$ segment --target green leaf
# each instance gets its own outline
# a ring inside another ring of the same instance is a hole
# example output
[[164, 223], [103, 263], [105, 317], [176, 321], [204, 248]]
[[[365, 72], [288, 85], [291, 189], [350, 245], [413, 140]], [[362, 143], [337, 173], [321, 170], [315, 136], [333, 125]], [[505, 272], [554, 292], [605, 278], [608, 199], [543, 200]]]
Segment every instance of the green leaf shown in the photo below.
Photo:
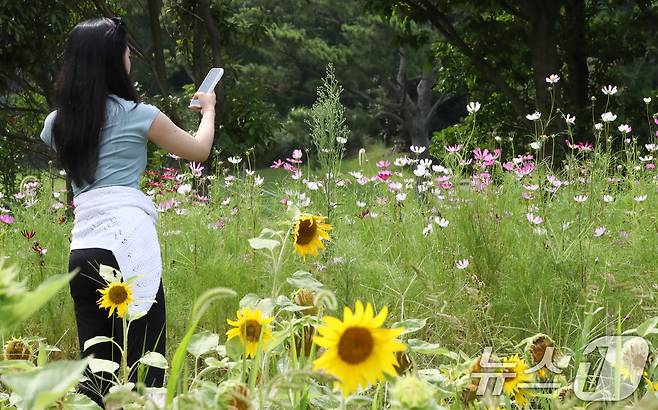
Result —
[[658, 327], [657, 329], [658, 322], [658, 317], [654, 317], [647, 320], [640, 325], [637, 329], [637, 334], [642, 337], [645, 337], [651, 334], [658, 334]]
[[138, 360], [139, 362], [148, 366], [157, 368], [162, 369], [168, 369], [168, 364], [166, 358], [161, 354], [157, 352], [148, 352]]
[[311, 273], [304, 271], [298, 271], [293, 273], [292, 277], [288, 278], [287, 281], [290, 284], [298, 288], [305, 288], [313, 291], [317, 291], [323, 288], [324, 285], [313, 277]]
[[187, 348], [187, 351], [198, 359], [201, 355], [215, 350], [219, 343], [219, 337], [217, 334], [206, 331], [204, 331], [193, 335]]
[[112, 342], [113, 340], [112, 338], [104, 336], [97, 336], [92, 338], [85, 341], [83, 347], [83, 351], [87, 350], [91, 347], [97, 344], [109, 342]]
[[405, 329], [401, 335], [409, 334], [420, 330], [425, 327], [427, 319], [408, 319], [403, 321], [395, 323], [390, 328], [399, 328], [401, 327]]
[[110, 373], [114, 373], [120, 367], [119, 363], [108, 360], [92, 358], [89, 363], [89, 367], [92, 373], [106, 372]]
[[409, 339], [407, 342], [410, 351], [411, 351], [423, 354], [434, 355], [442, 355], [450, 358], [455, 360], [459, 360], [459, 355], [447, 349], [442, 347], [438, 344], [433, 344], [417, 339]]
[[87, 396], [79, 393], [72, 394], [68, 394], [62, 404], [62, 410], [101, 410], [102, 408], [100, 407]]
[[0, 316], [3, 320], [0, 323], [0, 335], [20, 324], [34, 313], [39, 310], [61, 289], [68, 284], [75, 274], [74, 272], [69, 274], [60, 274], [51, 276], [42, 283], [34, 290], [23, 294], [14, 302], [6, 304], [0, 304]]
[[252, 248], [256, 250], [265, 249], [272, 251], [278, 246], [280, 245], [280, 241], [271, 239], [253, 238], [249, 239], [249, 243]]
[[41, 368], [25, 372], [5, 375], [0, 379], [10, 390], [22, 398], [21, 407], [26, 409], [37, 410], [45, 409], [61, 398], [72, 388], [78, 384], [91, 358], [87, 358], [79, 361], [59, 361], [48, 364]]

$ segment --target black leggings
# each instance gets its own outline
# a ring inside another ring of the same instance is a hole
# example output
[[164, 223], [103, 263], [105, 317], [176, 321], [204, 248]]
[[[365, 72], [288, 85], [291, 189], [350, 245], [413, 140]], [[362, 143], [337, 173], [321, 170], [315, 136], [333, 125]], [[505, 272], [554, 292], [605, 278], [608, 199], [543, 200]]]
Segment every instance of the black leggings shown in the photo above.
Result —
[[[108, 309], [100, 309], [96, 302], [101, 296], [98, 291], [107, 285], [98, 272], [100, 263], [119, 270], [118, 264], [112, 252], [106, 249], [92, 248], [71, 250], [69, 262], [69, 271], [79, 267], [79, 272], [70, 283], [70, 290], [74, 305], [81, 357], [85, 357], [93, 354], [95, 358], [113, 361], [121, 364], [121, 355], [119, 349], [112, 343], [99, 343], [84, 351], [84, 342], [96, 336], [112, 337], [119, 345], [123, 347], [123, 320], [117, 317], [116, 312], [108, 319]], [[166, 323], [165, 301], [161, 282], [154, 303], [145, 316], [131, 323], [128, 338], [127, 361], [129, 368], [148, 351], [154, 351], [165, 355]], [[102, 407], [102, 398], [108, 391], [110, 384], [102, 379], [111, 379], [111, 375], [106, 373], [94, 374], [88, 369], [85, 375], [90, 379], [80, 384], [79, 391], [88, 396]], [[152, 367], [145, 368], [143, 374], [138, 373], [139, 364], [130, 375], [130, 381], [136, 383], [142, 380], [147, 387], [162, 387], [164, 379], [164, 370]]]

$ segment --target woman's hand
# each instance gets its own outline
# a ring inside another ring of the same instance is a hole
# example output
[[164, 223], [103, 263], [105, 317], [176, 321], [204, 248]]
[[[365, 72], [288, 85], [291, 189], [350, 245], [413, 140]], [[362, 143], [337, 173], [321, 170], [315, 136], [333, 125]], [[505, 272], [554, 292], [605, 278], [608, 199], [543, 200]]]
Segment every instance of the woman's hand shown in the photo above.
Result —
[[201, 112], [202, 116], [206, 113], [213, 112], [214, 114], [216, 102], [216, 96], [213, 90], [209, 93], [197, 92], [191, 97], [199, 101], [200, 107], [190, 105], [189, 108], [194, 111]]

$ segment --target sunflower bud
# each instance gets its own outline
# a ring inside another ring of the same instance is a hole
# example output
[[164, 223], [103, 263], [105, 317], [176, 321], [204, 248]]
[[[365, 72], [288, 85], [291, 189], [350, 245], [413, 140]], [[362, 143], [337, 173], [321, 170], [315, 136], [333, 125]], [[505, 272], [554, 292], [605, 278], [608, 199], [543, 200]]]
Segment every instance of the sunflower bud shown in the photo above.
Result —
[[311, 290], [304, 288], [300, 288], [295, 294], [293, 299], [296, 304], [300, 306], [310, 307], [298, 313], [304, 315], [317, 315], [318, 309], [314, 303], [314, 299], [315, 295]]
[[547, 348], [555, 346], [552, 341], [549, 337], [544, 335], [540, 335], [534, 339], [529, 349], [531, 354], [532, 358], [534, 364], [540, 364], [545, 355]]
[[313, 343], [313, 335], [315, 334], [315, 330], [312, 326], [308, 325], [301, 328], [294, 336], [295, 346], [295, 350], [300, 358], [302, 354], [306, 357], [310, 357], [311, 350]]
[[411, 375], [400, 377], [391, 391], [392, 398], [391, 401], [391, 409], [402, 409], [425, 410], [436, 409], [436, 403], [435, 395], [436, 391], [435, 387], [423, 380]]
[[408, 372], [409, 370], [413, 368], [413, 362], [410, 356], [405, 352], [401, 351], [396, 353], [396, 358], [398, 362], [398, 365], [393, 365], [398, 375], [401, 376]]
[[5, 344], [4, 349], [4, 360], [31, 360], [32, 356], [32, 353], [28, 345], [23, 340], [19, 339], [12, 339]]
[[239, 384], [234, 386], [230, 393], [230, 397], [227, 404], [227, 408], [230, 410], [247, 410], [251, 408], [248, 398], [249, 389], [243, 384]]

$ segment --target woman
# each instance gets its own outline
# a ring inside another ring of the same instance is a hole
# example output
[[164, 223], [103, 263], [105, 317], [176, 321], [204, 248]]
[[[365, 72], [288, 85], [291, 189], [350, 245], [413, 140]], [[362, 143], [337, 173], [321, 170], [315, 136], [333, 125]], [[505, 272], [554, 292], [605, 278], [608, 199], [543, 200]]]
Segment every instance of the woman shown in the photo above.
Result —
[[[75, 312], [81, 355], [120, 362], [120, 355], [111, 343], [96, 344], [85, 350], [84, 342], [96, 336], [113, 337], [122, 346], [122, 320], [98, 308], [99, 290], [107, 285], [99, 274], [99, 265], [107, 265], [121, 272], [123, 281], [130, 281], [135, 302], [129, 308], [129, 313], [147, 312], [144, 316], [132, 322], [128, 339], [128, 365], [132, 366], [147, 350], [165, 354], [165, 303], [161, 278], [162, 268], [157, 234], [155, 229], [156, 212], [151, 199], [139, 191], [139, 182], [146, 165], [148, 139], [175, 155], [194, 161], [207, 160], [214, 139], [215, 93], [198, 93], [193, 96], [200, 102], [200, 108], [189, 107], [202, 113], [202, 119], [195, 137], [182, 130], [154, 106], [141, 103], [129, 76], [131, 65], [124, 24], [120, 19], [99, 18], [85, 21], [75, 26], [68, 39], [56, 88], [56, 110], [47, 116], [41, 138], [56, 151], [59, 162], [71, 180], [74, 195], [75, 219], [72, 233], [69, 270], [80, 269], [69, 285]], [[108, 386], [102, 378], [87, 372], [89, 380], [80, 386], [80, 390], [101, 405]], [[150, 368], [143, 381], [148, 386], [162, 386], [164, 373], [161, 369]], [[131, 373], [131, 381], [137, 382], [137, 371]]]

